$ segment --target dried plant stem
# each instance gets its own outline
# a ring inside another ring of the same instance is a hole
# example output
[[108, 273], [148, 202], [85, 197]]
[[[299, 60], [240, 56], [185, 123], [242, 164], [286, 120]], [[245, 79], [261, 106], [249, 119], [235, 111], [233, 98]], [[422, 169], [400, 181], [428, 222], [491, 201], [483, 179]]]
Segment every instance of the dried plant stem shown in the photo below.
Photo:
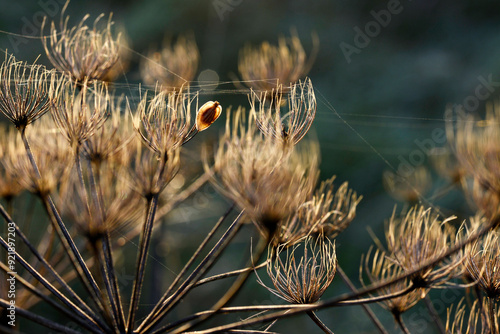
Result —
[[133, 333], [136, 312], [137, 310], [142, 288], [147, 257], [149, 248], [156, 209], [157, 209], [159, 194], [157, 193], [152, 196], [147, 202], [147, 213], [140, 239], [139, 250], [136, 265], [136, 273], [131, 298], [127, 324], [127, 333]]
[[[58, 332], [69, 334], [81, 334], [81, 331], [76, 331], [66, 326], [57, 323], [53, 321], [26, 310], [22, 308], [16, 306], [16, 314], [26, 318], [35, 322], [47, 328], [49, 328]], [[9, 301], [0, 298], [0, 307], [6, 308], [10, 305]]]
[[241, 211], [218, 241], [193, 271], [168, 299], [162, 304], [156, 316], [144, 328], [140, 333], [148, 333], [162, 320], [163, 316], [179, 302], [195, 285], [197, 281], [211, 266], [234, 237], [237, 233], [242, 225], [240, 219], [245, 211]]
[[424, 299], [424, 301], [429, 312], [438, 329], [441, 334], [446, 334], [446, 330], [437, 312], [432, 303], [432, 301], [427, 294]]
[[[97, 327], [83, 320], [74, 313], [59, 304], [52, 299], [51, 299], [41, 291], [17, 274], [15, 274], [16, 283], [19, 282], [28, 290], [34, 295], [38, 297], [45, 302], [53, 307], [60, 312], [80, 325], [88, 330], [93, 333], [101, 333], [101, 330]], [[0, 262], [0, 268], [4, 274], [10, 271], [8, 267], [4, 264]]]
[[254, 267], [249, 267], [220, 274], [211, 276], [200, 280], [197, 282], [195, 286], [199, 286], [208, 283], [218, 280], [227, 278], [235, 276], [240, 274], [246, 272], [257, 270], [266, 267], [268, 263], [268, 259], [266, 261]]
[[413, 270], [393, 279], [375, 284], [360, 290], [356, 293], [349, 293], [338, 296], [325, 301], [321, 301], [313, 305], [306, 306], [298, 309], [293, 309], [288, 312], [277, 312], [262, 316], [215, 327], [207, 330], [203, 330], [196, 332], [199, 334], [206, 334], [219, 332], [250, 325], [274, 320], [279, 318], [290, 317], [303, 312], [310, 310], [320, 309], [337, 305], [342, 301], [346, 301], [358, 298], [361, 296], [375, 292], [381, 289], [406, 279], [427, 268], [433, 266], [462, 248], [466, 245], [476, 240], [487, 233], [493, 228], [499, 225], [500, 221], [500, 217], [498, 215], [488, 224], [479, 229], [466, 239], [458, 243], [438, 258], [429, 260]]
[[[55, 230], [56, 230], [61, 241], [74, 267], [77, 271], [82, 282], [98, 307], [103, 311], [104, 309], [102, 302], [99, 298], [100, 294], [99, 289], [91, 273], [69, 233], [56, 208], [51, 196], [49, 194], [41, 196], [43, 203]], [[41, 178], [40, 172], [35, 160], [25, 133], [25, 127], [19, 130], [29, 159], [35, 172], [37, 177]]]
[[498, 320], [496, 315], [497, 315], [496, 303], [494, 298], [490, 297], [489, 299], [488, 297], [488, 308], [490, 327], [490, 333], [493, 334], [498, 334]]
[[[125, 318], [122, 307], [119, 289], [116, 278], [108, 229], [104, 227], [104, 234], [101, 240], [102, 255], [104, 260], [103, 271], [105, 278], [105, 282], [108, 295], [116, 323], [120, 332], [125, 332]], [[90, 176], [90, 186], [93, 197], [101, 217], [100, 223], [104, 224], [106, 217], [100, 180], [100, 165], [98, 165], [93, 168], [92, 164], [89, 164]]]
[[[233, 284], [219, 300], [211, 307], [212, 313], [204, 315], [193, 321], [179, 328], [172, 332], [174, 334], [183, 333], [193, 327], [207, 320], [213, 316], [216, 312], [222, 308], [234, 298], [248, 278], [252, 271], [248, 271], [241, 273]], [[260, 239], [259, 243], [256, 250], [252, 256], [250, 266], [254, 261], [258, 261], [264, 252], [267, 248], [269, 240], [269, 237], [265, 237]]]
[[[97, 332], [101, 331], [90, 316], [84, 312], [77, 306], [72, 302], [48, 281], [26, 261], [19, 253], [15, 252], [15, 256], [18, 263], [23, 267], [39, 282], [52, 294], [58, 299], [67, 307], [89, 324], [89, 326], [95, 327]], [[0, 244], [5, 250], [9, 249], [8, 245], [0, 235]], [[18, 309], [16, 306], [16, 312]]]
[[313, 311], [306, 311], [307, 315], [315, 322], [317, 326], [323, 330], [326, 334], [334, 334], [319, 318]]
[[403, 333], [407, 334], [411, 334], [410, 332], [404, 323], [403, 318], [402, 320], [401, 314], [397, 313], [399, 314], [394, 314], [394, 317], [396, 322], [399, 326], [403, 332]]
[[[368, 305], [364, 304], [360, 305], [362, 306], [365, 312], [380, 332], [380, 333], [384, 334], [388, 334], [387, 332], [376, 316]], [[337, 271], [340, 275], [342, 279], [344, 282], [353, 293], [357, 293], [358, 291], [349, 278], [345, 273], [339, 264], [337, 264]]]
[[[48, 262], [29, 241], [16, 224], [15, 223], [16, 234], [21, 240], [28, 248], [31, 252], [44, 266], [53, 276], [58, 283], [69, 293], [70, 297], [75, 299], [80, 307], [102, 327], [107, 327], [87, 304], [79, 297], [59, 274], [54, 269]], [[6, 213], [0, 204], [0, 213], [7, 222], [12, 222], [10, 216]]]
[[223, 223], [233, 209], [234, 207], [234, 203], [224, 214], [218, 221], [211, 230], [188, 261], [184, 266], [182, 270], [178, 274], [165, 293], [156, 304], [152, 311], [148, 315], [143, 321], [137, 330], [141, 331], [146, 324], [150, 321], [150, 319], [157, 316], [158, 312], [162, 305], [168, 298], [173, 289], [198, 257], [203, 249]]

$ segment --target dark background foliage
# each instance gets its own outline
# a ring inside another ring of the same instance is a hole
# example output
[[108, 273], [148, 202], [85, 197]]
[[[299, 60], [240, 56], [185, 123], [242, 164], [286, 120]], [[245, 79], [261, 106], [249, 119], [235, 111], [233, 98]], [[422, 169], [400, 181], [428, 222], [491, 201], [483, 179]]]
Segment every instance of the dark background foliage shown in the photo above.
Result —
[[[341, 50], [341, 42], [355, 46], [356, 27], [363, 30], [374, 21], [374, 14], [387, 9], [393, 1], [342, 0], [332, 1], [195, 0], [183, 1], [155, 0], [72, 0], [67, 11], [75, 24], [87, 13], [91, 14], [90, 22], [99, 14], [113, 12], [113, 17], [119, 26], [125, 27], [134, 51], [130, 72], [117, 80], [135, 88], [140, 81], [137, 65], [140, 55], [160, 45], [165, 35], [193, 32], [200, 50], [201, 60], [199, 71], [210, 69], [217, 72], [221, 82], [217, 98], [225, 108], [230, 105], [247, 105], [247, 98], [231, 84], [231, 73], [237, 73], [238, 50], [248, 42], [257, 44], [265, 40], [275, 43], [279, 35], [289, 35], [291, 27], [296, 29], [307, 51], [311, 50], [311, 32], [316, 32], [320, 40], [319, 54], [310, 73], [318, 101], [318, 114], [311, 134], [319, 139], [322, 153], [322, 179], [336, 174], [338, 183], [348, 180], [352, 188], [364, 196], [354, 223], [337, 239], [337, 252], [340, 263], [356, 283], [360, 257], [372, 242], [366, 228], [371, 228], [379, 237], [383, 232], [384, 220], [388, 218], [397, 202], [386, 194], [382, 185], [382, 172], [387, 169], [398, 169], [403, 160], [413, 165], [429, 165], [428, 158], [416, 160], [425, 149], [418, 142], [438, 146], [443, 144], [432, 139], [432, 131], [444, 128], [445, 105], [470, 103], [471, 112], [483, 115], [486, 101], [498, 96], [498, 84], [480, 88], [480, 93], [489, 93], [486, 99], [478, 95], [477, 88], [486, 81], [500, 81], [500, 5], [498, 1], [400, 0], [400, 13], [391, 15], [390, 22], [354, 53], [349, 63]], [[38, 62], [50, 66], [45, 56], [39, 39], [42, 16], [50, 15], [58, 22], [63, 0], [13, 1], [0, 0], [0, 48], [13, 53], [20, 59], [32, 62], [41, 54]], [[189, 219], [184, 215], [172, 215], [173, 224], [165, 227], [158, 254], [162, 261], [177, 259], [171, 269], [177, 271], [179, 258], [170, 235], [181, 236], [195, 243], [206, 231], [206, 225], [213, 223], [218, 213], [214, 213], [208, 222]], [[320, 311], [319, 316], [337, 333], [367, 333], [374, 331], [359, 307]], [[471, 212], [459, 191], [453, 190], [444, 197], [432, 196], [447, 183], [433, 174], [433, 188], [423, 195], [424, 201], [439, 206], [443, 214], [466, 218]], [[408, 326], [413, 333], [428, 333], [435, 330], [427, 315], [418, 307], [406, 317]], [[318, 331], [306, 317], [294, 322], [279, 321], [275, 328], [278, 332], [297, 333], [309, 330]], [[240, 299], [239, 303], [280, 302], [254, 283], [245, 289], [242, 295], [251, 291], [249, 300]], [[446, 318], [445, 303], [458, 302], [458, 295], [436, 293], [436, 304], [442, 317]], [[346, 291], [340, 278], [336, 278], [326, 295], [331, 296]], [[391, 332], [396, 331], [391, 319], [379, 306], [373, 306]], [[205, 210], [199, 199], [191, 199], [191, 204], [198, 207], [198, 212]], [[231, 253], [249, 252], [247, 243], [239, 248], [235, 247]], [[206, 101], [213, 98], [208, 92], [201, 95]], [[241, 256], [235, 256], [233, 265], [241, 262]], [[210, 294], [210, 288], [199, 295]], [[32, 36], [20, 37], [9, 33]], [[186, 301], [185, 310], [191, 309]], [[399, 202], [398, 211], [404, 207]]]

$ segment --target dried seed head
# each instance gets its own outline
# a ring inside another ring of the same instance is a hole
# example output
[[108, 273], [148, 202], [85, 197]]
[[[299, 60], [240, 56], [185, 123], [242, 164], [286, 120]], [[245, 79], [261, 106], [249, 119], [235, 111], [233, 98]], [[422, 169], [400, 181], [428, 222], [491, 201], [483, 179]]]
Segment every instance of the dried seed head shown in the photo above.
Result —
[[[390, 281], [404, 274], [404, 269], [390, 259], [388, 255], [383, 251], [377, 248], [373, 253], [373, 258], [371, 255], [374, 247], [371, 247], [368, 252], [365, 258], [361, 260], [360, 271], [360, 278], [364, 272], [372, 284]], [[405, 294], [399, 297], [384, 300], [380, 304], [394, 315], [399, 315], [405, 312], [411, 308], [421, 299], [426, 295], [428, 289], [420, 288], [412, 290]], [[411, 283], [408, 278], [389, 285], [379, 290], [379, 295], [388, 295], [403, 291], [409, 288]], [[365, 286], [364, 280], [360, 281]]]
[[282, 86], [278, 86], [275, 91], [274, 88], [271, 93], [265, 92], [258, 94], [252, 90], [249, 98], [251, 107], [251, 111], [254, 115], [259, 129], [266, 136], [275, 138], [280, 141], [285, 145], [295, 145], [304, 137], [310, 128], [315, 117], [317, 106], [313, 87], [310, 79], [306, 79], [305, 81], [290, 85], [288, 100], [287, 110], [283, 113], [282, 94]]
[[277, 46], [264, 42], [258, 47], [254, 47], [247, 45], [239, 52], [238, 69], [244, 83], [258, 91], [270, 91], [275, 87], [277, 83], [285, 85], [286, 87], [307, 75], [315, 59], [318, 50], [319, 40], [315, 34], [312, 35], [313, 39], [313, 50], [308, 59], [295, 30], [289, 38], [280, 37]]
[[[398, 266], [402, 267], [405, 272], [413, 271], [424, 263], [439, 258], [446, 253], [451, 246], [456, 242], [455, 229], [447, 223], [457, 217], [453, 216], [443, 220], [429, 208], [427, 209], [421, 206], [415, 206], [410, 209], [407, 214], [400, 218], [396, 218], [394, 212], [390, 220], [388, 228], [386, 231], [386, 237], [388, 248], [388, 255]], [[461, 265], [464, 259], [461, 252], [453, 255], [435, 265], [424, 269], [411, 276], [411, 280], [416, 287], [430, 287], [445, 284], [448, 280], [461, 274]]]
[[97, 129], [94, 134], [85, 140], [82, 147], [84, 156], [90, 161], [99, 164], [110, 159], [121, 160], [121, 157], [117, 157], [118, 154], [122, 154], [127, 145], [135, 136], [132, 125], [131, 118], [129, 113], [123, 113], [121, 106], [123, 100], [123, 96], [116, 99], [110, 97], [108, 102], [109, 106], [109, 116], [102, 126]]
[[[278, 223], [296, 210], [311, 194], [318, 176], [318, 149], [316, 144], [312, 143], [303, 151], [284, 149], [282, 145], [274, 141], [258, 136], [251, 119], [247, 128], [245, 125], [240, 110], [237, 115], [232, 129], [228, 126], [225, 136], [221, 139], [218, 150], [216, 151], [214, 167], [216, 174], [213, 180], [222, 193], [244, 209], [265, 235], [271, 239], [277, 228]], [[206, 171], [211, 170], [207, 162], [205, 162]]]
[[334, 177], [322, 182], [319, 188], [312, 197], [298, 208], [295, 214], [288, 219], [282, 224], [280, 233], [277, 237], [276, 243], [293, 242], [295, 240], [311, 234], [323, 234], [329, 238], [333, 239], [346, 228], [354, 218], [356, 213], [356, 207], [363, 197], [358, 195], [348, 188], [348, 183], [344, 182], [335, 192], [333, 185]]
[[198, 94], [191, 95], [188, 87], [185, 92], [181, 90], [180, 92], [169, 92], [161, 91], [155, 95], [153, 99], [148, 103], [146, 93], [138, 105], [137, 112], [133, 120], [133, 125], [145, 144], [153, 151], [160, 156], [164, 155], [168, 150], [175, 149], [187, 142], [198, 132], [195, 125], [191, 126], [191, 112], [192, 106], [198, 110]]
[[202, 106], [200, 108], [197, 113], [196, 120], [196, 126], [198, 131], [200, 132], [206, 129], [218, 119], [222, 111], [222, 107], [218, 101], [212, 102], [214, 101], [208, 101]]
[[[469, 276], [473, 282], [477, 282], [482, 291], [490, 298], [500, 299], [500, 234], [496, 231], [493, 230], [484, 237], [472, 243], [466, 245], [464, 252], [466, 269]], [[476, 227], [480, 227], [485, 221], [481, 222], [481, 218], [476, 216], [473, 223]], [[468, 233], [473, 233], [475, 229], [474, 228]]]
[[107, 118], [110, 106], [109, 99], [109, 95], [106, 86], [97, 82], [89, 86], [84, 82], [80, 89], [75, 83], [67, 82], [58, 86], [55, 91], [55, 95], [59, 101], [52, 104], [52, 115], [55, 122], [64, 136], [73, 148], [79, 150], [82, 144], [92, 136], [103, 125]]
[[259, 277], [258, 282], [272, 293], [290, 303], [295, 304], [307, 304], [317, 302], [332, 282], [335, 276], [337, 265], [335, 246], [329, 239], [321, 235], [315, 238], [309, 236], [292, 245], [280, 245], [276, 249], [270, 248], [267, 265], [267, 272], [272, 281], [274, 288], [267, 287]]
[[25, 155], [24, 147], [20, 140], [17, 130], [13, 129], [12, 127], [8, 127], [4, 124], [0, 124], [0, 198], [8, 200], [13, 198], [23, 191], [23, 188], [18, 179], [18, 172], [16, 171], [17, 161]]
[[500, 317], [500, 309], [498, 302], [490, 298], [485, 298], [481, 301], [476, 299], [468, 312], [462, 298], [453, 311], [453, 306], [448, 308], [447, 312], [446, 333], [469, 334], [485, 334], [500, 333], [500, 325], [499, 321]]
[[162, 50], [158, 51], [151, 51], [147, 56], [142, 58], [140, 65], [141, 75], [145, 83], [152, 85], [160, 84], [165, 91], [176, 91], [181, 89], [186, 83], [191, 82], [194, 78], [197, 70], [200, 57], [196, 43], [193, 35], [186, 35], [184, 36], [179, 36], [175, 44], [170, 39], [166, 39]]
[[5, 60], [0, 67], [0, 111], [19, 129], [23, 129], [30, 124], [45, 114], [50, 109], [50, 92], [56, 80], [55, 72], [46, 70], [44, 66], [34, 64], [32, 65], [18, 61], [12, 56], [6, 55]]
[[[86, 25], [89, 15], [85, 15], [78, 25], [68, 29], [69, 16], [64, 17], [65, 11], [69, 2], [68, 0], [61, 13], [61, 18], [58, 31], [53, 21], [51, 24], [49, 36], [42, 39], [43, 44], [48, 58], [56, 69], [67, 74], [74, 82], [81, 84], [85, 82], [92, 82], [96, 80], [103, 80], [118, 60], [120, 55], [120, 34], [116, 38], [111, 30], [113, 24], [111, 15], [102, 29], [100, 27], [104, 14], [99, 15], [94, 22], [92, 28]], [[45, 19], [42, 25], [42, 31], [44, 30]]]
[[476, 204], [487, 216], [491, 218], [500, 213], [500, 104], [488, 104], [486, 119], [478, 122], [471, 115], [466, 117], [459, 117], [456, 123], [448, 123], [447, 130], [448, 139], [455, 153], [460, 164], [465, 170], [467, 176], [474, 181], [472, 196]]
[[432, 180], [429, 171], [423, 166], [418, 166], [408, 177], [404, 177], [387, 170], [383, 174], [383, 183], [386, 190], [395, 199], [409, 203], [417, 203], [430, 188]]

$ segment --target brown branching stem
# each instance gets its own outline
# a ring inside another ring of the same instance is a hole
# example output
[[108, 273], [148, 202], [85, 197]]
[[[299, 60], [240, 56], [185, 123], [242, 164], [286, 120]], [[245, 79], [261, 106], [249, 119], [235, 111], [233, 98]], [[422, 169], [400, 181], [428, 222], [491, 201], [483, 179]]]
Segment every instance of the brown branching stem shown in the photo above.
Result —
[[306, 313], [315, 323], [324, 333], [329, 334], [334, 334], [319, 318], [313, 311], [307, 311]]
[[428, 310], [428, 311], [436, 325], [437, 328], [441, 334], [446, 334], [446, 330], [433, 304], [432, 305], [432, 301], [428, 295], [428, 294], [424, 297], [424, 301]]
[[403, 319], [402, 318], [400, 313], [396, 313], [398, 314], [394, 314], [394, 317], [396, 322], [403, 332], [403, 333], [407, 334], [411, 334], [410, 332], [404, 323]]

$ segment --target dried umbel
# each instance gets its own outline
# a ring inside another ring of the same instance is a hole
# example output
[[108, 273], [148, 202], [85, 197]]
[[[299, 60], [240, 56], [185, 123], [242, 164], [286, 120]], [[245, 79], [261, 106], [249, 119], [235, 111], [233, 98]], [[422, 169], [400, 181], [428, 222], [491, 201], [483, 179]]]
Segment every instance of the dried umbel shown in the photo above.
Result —
[[44, 66], [34, 64], [32, 65], [22, 62], [17, 61], [13, 56], [6, 56], [5, 60], [0, 67], [0, 110], [18, 129], [23, 130], [30, 124], [45, 114], [50, 108], [50, 99], [51, 91], [56, 80], [55, 73], [46, 70]]
[[21, 158], [25, 156], [24, 148], [16, 130], [11, 127], [8, 127], [4, 124], [0, 124], [0, 198], [8, 201], [11, 200], [20, 193], [23, 189], [18, 179], [18, 174], [16, 170], [17, 161]]
[[117, 161], [122, 159], [117, 155], [124, 154], [122, 152], [135, 136], [132, 125], [131, 117], [129, 113], [124, 113], [122, 108], [123, 96], [116, 98], [112, 97], [108, 97], [109, 111], [109, 115], [104, 123], [95, 131], [93, 135], [87, 138], [83, 143], [82, 150], [85, 158], [96, 164], [100, 164], [110, 159]]
[[[69, 16], [63, 17], [69, 2], [68, 0], [61, 13], [61, 18], [58, 30], [54, 22], [51, 23], [49, 36], [41, 38], [48, 58], [56, 69], [67, 74], [76, 83], [92, 82], [95, 80], [103, 80], [118, 60], [120, 55], [120, 35], [114, 36], [112, 29], [113, 23], [110, 16], [106, 23], [101, 27], [104, 14], [99, 15], [95, 20], [92, 27], [85, 25], [89, 15], [85, 15], [78, 25], [73, 27], [68, 27]], [[42, 28], [42, 32], [44, 31], [45, 19]]]
[[194, 37], [190, 34], [178, 37], [176, 42], [174, 43], [169, 39], [166, 40], [163, 47], [160, 51], [150, 51], [147, 56], [142, 58], [140, 65], [141, 75], [145, 83], [152, 85], [160, 84], [163, 90], [174, 91], [181, 89], [185, 84], [190, 82], [194, 79], [198, 66], [200, 55]]
[[485, 298], [482, 302], [480, 300], [476, 300], [468, 311], [462, 300], [457, 304], [454, 312], [452, 306], [447, 310], [446, 333], [463, 334], [491, 334], [500, 332], [500, 325], [499, 321], [500, 317], [500, 308], [497, 302], [490, 298]]
[[358, 196], [355, 192], [348, 188], [348, 183], [344, 182], [336, 191], [333, 183], [335, 176], [321, 183], [321, 184], [312, 197], [301, 205], [297, 210], [295, 214], [282, 224], [280, 233], [277, 237], [279, 243], [289, 242], [293, 242], [294, 240], [311, 234], [316, 235], [323, 234], [332, 240], [347, 227], [355, 217], [357, 204], [361, 201], [362, 196]]
[[316, 114], [317, 104], [312, 83], [310, 79], [306, 79], [305, 81], [291, 84], [288, 94], [288, 103], [283, 106], [283, 88], [280, 84], [270, 92], [265, 92], [257, 93], [252, 90], [249, 97], [251, 110], [256, 120], [258, 128], [266, 136], [275, 138], [283, 143], [283, 145], [296, 145], [306, 134], [311, 126]]
[[[397, 263], [393, 262], [383, 250], [377, 248], [373, 253], [373, 248], [370, 248], [365, 258], [361, 260], [360, 271], [360, 278], [364, 272], [372, 284], [390, 281], [404, 274], [404, 269], [400, 267]], [[402, 292], [407, 292], [398, 297], [387, 299], [380, 303], [383, 307], [390, 311], [395, 317], [399, 316], [414, 306], [420, 300], [425, 296], [428, 290], [423, 288], [414, 288], [408, 278], [389, 285], [379, 290], [379, 295], [390, 295]], [[362, 279], [361, 284], [366, 285]]]
[[64, 136], [73, 148], [79, 150], [82, 144], [92, 136], [104, 123], [108, 115], [110, 105], [109, 100], [110, 98], [106, 86], [97, 82], [89, 86], [84, 82], [82, 88], [71, 82], [67, 82], [58, 86], [55, 95], [59, 97], [57, 102], [52, 104], [52, 116], [55, 122]]
[[473, 197], [477, 205], [487, 216], [491, 218], [498, 214], [500, 210], [499, 204], [500, 202], [500, 105], [496, 104], [493, 105], [489, 104], [487, 110], [486, 119], [478, 122], [471, 116], [465, 118], [459, 117], [454, 128], [454, 123], [449, 123], [447, 129], [448, 139], [455, 153], [460, 164], [466, 172], [466, 175], [473, 180], [474, 184], [473, 189]]
[[309, 71], [315, 59], [318, 49], [319, 42], [317, 36], [313, 34], [313, 50], [308, 58], [296, 33], [297, 32], [293, 32], [290, 38], [279, 37], [278, 45], [271, 45], [268, 41], [264, 42], [258, 47], [254, 47], [250, 45], [246, 45], [239, 53], [238, 68], [243, 81], [247, 85], [257, 91], [271, 91], [278, 84], [282, 84], [286, 87], [304, 77]]
[[274, 289], [266, 286], [259, 277], [258, 282], [275, 295], [288, 302], [294, 304], [307, 304], [317, 302], [332, 282], [336, 274], [337, 262], [335, 248], [335, 244], [325, 237], [321, 235], [316, 237], [307, 237], [292, 245], [281, 245], [274, 249], [270, 248], [268, 259], [267, 272], [273, 283]]
[[[217, 176], [213, 181], [222, 193], [244, 209], [265, 235], [271, 239], [277, 228], [278, 223], [296, 210], [310, 195], [316, 183], [318, 175], [318, 149], [314, 143], [309, 144], [308, 148], [301, 151], [286, 149], [276, 141], [261, 137], [256, 132], [251, 119], [247, 128], [241, 121], [241, 116], [237, 113], [232, 131], [229, 127], [229, 119], [226, 134], [221, 140], [218, 149], [215, 154], [214, 168]], [[207, 162], [206, 169], [211, 170]]]
[[33, 167], [31, 162], [26, 154], [20, 156], [15, 166], [17, 178], [24, 188], [36, 195], [42, 198], [48, 195], [56, 190], [67, 181], [72, 165], [72, 154], [71, 149], [63, 136], [59, 134], [54, 124], [51, 124], [50, 119], [41, 119], [39, 124], [37, 123], [27, 137], [32, 144], [32, 148], [33, 156], [37, 164], [39, 174]]
[[386, 190], [391, 196], [398, 200], [410, 203], [417, 203], [431, 186], [431, 177], [429, 171], [423, 166], [418, 166], [407, 178], [388, 170], [383, 173], [383, 183]]
[[[441, 257], [456, 243], [456, 237], [454, 228], [447, 223], [456, 218], [453, 216], [443, 220], [430, 208], [426, 208], [422, 206], [414, 206], [401, 218], [396, 218], [395, 213], [391, 217], [386, 234], [388, 248], [387, 255], [399, 266], [403, 268], [404, 272], [411, 272], [425, 263]], [[460, 252], [436, 264], [419, 271], [410, 277], [415, 286], [425, 288], [444, 284], [449, 280], [459, 275], [463, 258]]]
[[195, 125], [191, 125], [192, 109], [198, 110], [198, 94], [191, 95], [188, 88], [184, 91], [168, 93], [164, 91], [159, 92], [148, 102], [146, 93], [138, 105], [136, 114], [133, 121], [134, 126], [144, 143], [153, 151], [160, 156], [164, 156], [168, 150], [175, 149], [181, 146], [194, 137], [198, 131]]
[[[464, 251], [466, 269], [469, 276], [472, 281], [477, 283], [480, 288], [489, 298], [500, 299], [500, 234], [496, 231], [490, 231], [486, 236], [470, 244], [467, 244]], [[483, 222], [476, 221], [475, 226], [481, 226]], [[473, 219], [480, 220], [479, 216]]]

